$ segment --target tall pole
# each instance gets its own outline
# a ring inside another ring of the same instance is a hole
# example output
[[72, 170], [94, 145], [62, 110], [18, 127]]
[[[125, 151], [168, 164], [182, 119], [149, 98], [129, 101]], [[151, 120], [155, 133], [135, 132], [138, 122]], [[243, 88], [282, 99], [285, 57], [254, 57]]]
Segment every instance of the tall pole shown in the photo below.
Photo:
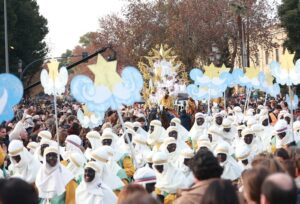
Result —
[[6, 0], [4, 0], [4, 26], [5, 42], [5, 65], [6, 73], [9, 73], [9, 59], [8, 46], [8, 42], [7, 27], [7, 11]]

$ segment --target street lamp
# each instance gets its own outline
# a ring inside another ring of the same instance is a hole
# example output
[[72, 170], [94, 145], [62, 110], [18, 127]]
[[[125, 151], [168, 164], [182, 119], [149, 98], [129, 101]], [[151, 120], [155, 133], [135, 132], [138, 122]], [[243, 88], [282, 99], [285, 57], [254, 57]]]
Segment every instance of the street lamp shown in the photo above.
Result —
[[21, 59], [19, 59], [18, 62], [18, 72], [21, 80], [22, 70], [22, 65], [23, 63]]

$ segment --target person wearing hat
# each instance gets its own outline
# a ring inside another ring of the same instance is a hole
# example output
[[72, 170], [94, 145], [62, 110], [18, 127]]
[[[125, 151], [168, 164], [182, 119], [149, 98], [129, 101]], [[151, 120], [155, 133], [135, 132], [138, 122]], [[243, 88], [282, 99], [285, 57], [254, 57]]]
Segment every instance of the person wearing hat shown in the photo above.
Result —
[[164, 152], [158, 152], [153, 155], [153, 168], [155, 172], [156, 176], [156, 179], [155, 192], [158, 197], [162, 202], [166, 204], [171, 203], [176, 199], [176, 193], [178, 189], [182, 189], [187, 187], [186, 180], [186, 178], [182, 172], [177, 168], [172, 165], [168, 159], [168, 155]]
[[238, 125], [237, 127], [237, 131], [234, 137], [234, 139], [232, 145], [235, 150], [240, 144], [243, 144], [242, 137], [242, 130], [246, 128], [246, 126], [244, 125]]
[[59, 153], [57, 147], [50, 146], [45, 149], [44, 154], [44, 161], [42, 166], [39, 170], [37, 174], [35, 184], [38, 190], [39, 197], [40, 199], [40, 203], [61, 204], [75, 204], [75, 191], [77, 184], [74, 179], [74, 177], [70, 171], [60, 164], [59, 159]]
[[87, 159], [90, 159], [90, 155], [89, 157], [90, 152], [96, 149], [101, 146], [101, 137], [99, 132], [93, 130], [89, 132], [88, 132], [86, 136], [86, 137], [88, 140], [91, 146], [91, 148], [87, 148], [84, 154]]
[[199, 137], [203, 134], [205, 134], [206, 129], [205, 116], [204, 114], [199, 112], [195, 114], [195, 121], [189, 133], [189, 137], [190, 137], [192, 141], [192, 145], [195, 149], [195, 146]]
[[[145, 187], [145, 188], [149, 194], [152, 194], [154, 192], [155, 188], [156, 180], [156, 176], [155, 172], [152, 168], [152, 159], [153, 153], [148, 153], [146, 157], [146, 162], [147, 162], [145, 166], [138, 169], [137, 170], [134, 175], [134, 177], [135, 183], [139, 184]], [[151, 168], [150, 166], [151, 164]]]
[[[132, 182], [132, 179], [136, 168], [134, 164], [133, 156], [132, 154], [136, 155], [134, 148], [131, 149], [132, 146], [133, 148], [132, 142], [136, 135], [135, 131], [132, 129], [127, 129], [124, 134], [120, 137], [117, 144], [118, 146], [121, 157], [119, 158], [118, 163], [120, 166], [120, 167], [124, 169], [128, 178], [129, 178], [129, 182]], [[131, 142], [131, 146], [130, 148], [130, 144]], [[128, 135], [128, 139], [127, 138]]]
[[293, 124], [294, 138], [298, 148], [299, 146], [300, 148], [300, 121], [295, 121]]
[[218, 112], [220, 113], [216, 113], [214, 116], [213, 124], [210, 126], [212, 127], [217, 130], [217, 131], [222, 132], [223, 128], [222, 125], [224, 117], [222, 113]]
[[179, 160], [180, 152], [181, 151], [178, 147], [178, 142], [172, 137], [168, 137], [167, 139], [166, 137], [161, 147], [160, 151], [165, 152], [168, 156], [168, 160], [174, 167], [178, 168], [179, 164]]
[[37, 142], [30, 142], [27, 144], [27, 148], [29, 152], [30, 152], [33, 156], [35, 152], [39, 145]]
[[20, 178], [26, 181], [30, 184], [34, 184], [36, 177], [36, 175], [40, 167], [40, 163], [33, 157], [23, 145], [22, 141], [18, 140], [13, 140], [9, 145], [8, 150], [11, 163], [9, 167], [11, 174], [10, 176]]
[[42, 138], [40, 142], [39, 141], [39, 145], [36, 149], [35, 154], [34, 152], [34, 157], [39, 161], [41, 162], [39, 163], [43, 163], [44, 154], [44, 150], [48, 147], [53, 144], [53, 142], [55, 141], [44, 138]]
[[243, 123], [244, 119], [244, 115], [242, 111], [241, 107], [237, 106], [236, 105], [233, 109], [235, 119], [234, 122], [235, 125], [241, 125], [239, 124]]
[[235, 152], [235, 156], [238, 161], [238, 163], [242, 170], [249, 169], [251, 168], [251, 161], [250, 156], [251, 152], [250, 148], [245, 145], [240, 145], [236, 148]]
[[222, 123], [223, 128], [222, 135], [223, 140], [230, 144], [232, 144], [232, 142], [234, 138], [235, 133], [235, 129], [232, 125], [232, 121], [227, 118], [225, 118]]
[[200, 150], [207, 150], [211, 151], [212, 145], [211, 147], [211, 143], [207, 135], [202, 135], [198, 138], [197, 145], [195, 147], [195, 149], [194, 149], [196, 152]]
[[263, 145], [263, 150], [266, 151], [270, 148], [271, 139], [272, 137], [272, 133], [274, 132], [273, 128], [270, 124], [269, 122], [269, 118], [267, 114], [264, 114], [259, 117], [259, 122], [258, 124], [261, 129], [261, 131], [257, 131], [257, 135], [260, 139]]
[[192, 158], [194, 157], [194, 153], [193, 150], [189, 149], [184, 149], [180, 152], [179, 163], [179, 168], [183, 173], [186, 177], [187, 181], [187, 186], [191, 187], [194, 182], [194, 177], [192, 172], [190, 168]]
[[150, 124], [149, 133], [147, 141], [147, 142], [151, 147], [153, 152], [154, 151], [158, 151], [160, 146], [162, 143], [165, 136], [165, 132], [166, 130], [162, 127], [162, 123], [158, 120], [152, 120]]
[[147, 138], [144, 137], [138, 134], [137, 133], [133, 139], [134, 149], [135, 153], [135, 157], [138, 166], [144, 166], [145, 162], [145, 155], [151, 151], [150, 147], [147, 144]]
[[100, 147], [95, 150], [91, 152], [91, 160], [96, 162], [101, 169], [101, 177], [104, 183], [110, 187], [113, 191], [117, 192], [123, 188], [124, 184], [120, 178], [116, 175], [109, 169], [108, 168], [108, 163], [109, 157], [110, 157], [106, 148]]
[[120, 167], [117, 163], [114, 156], [115, 152], [111, 146], [109, 146], [105, 145], [100, 148], [105, 149], [105, 152], [106, 150], [108, 155], [109, 155], [107, 164], [107, 168], [111, 171], [113, 175], [115, 175], [120, 178], [123, 182], [125, 184], [129, 183], [129, 179], [130, 180], [127, 176], [125, 170]]
[[147, 140], [148, 136], [148, 134], [142, 127], [141, 123], [139, 122], [135, 122], [133, 123], [134, 127], [135, 128], [133, 128], [135, 132], [143, 137]]
[[103, 173], [100, 166], [95, 162], [88, 162], [85, 167], [84, 172], [84, 179], [81, 183], [76, 190], [76, 197], [75, 195], [76, 204], [116, 204], [117, 202], [117, 198], [115, 194], [113, 192], [111, 188], [110, 188], [103, 182], [102, 177], [102, 173]]
[[250, 128], [246, 127], [246, 128], [242, 130], [242, 136], [243, 144], [247, 146], [247, 147], [251, 149], [251, 158], [252, 158], [258, 154], [262, 152], [262, 145], [257, 138], [256, 136], [255, 138], [255, 132]]
[[65, 150], [63, 154], [63, 157], [64, 161], [62, 161], [62, 163], [65, 167], [66, 166], [68, 165], [69, 155], [73, 153], [83, 154], [82, 155], [84, 159], [84, 155], [81, 149], [82, 149], [82, 141], [80, 137], [76, 135], [68, 135], [65, 141]]
[[[296, 146], [296, 143], [293, 137], [292, 132], [289, 127], [285, 119], [279, 119], [275, 125], [274, 128], [276, 136], [275, 139], [275, 146], [277, 149], [280, 148], [286, 148], [292, 146]], [[273, 141], [272, 140], [274, 146], [274, 139]]]
[[168, 127], [166, 131], [167, 137], [172, 137], [176, 140], [177, 146], [179, 150], [183, 149], [190, 148], [181, 134], [178, 130], [176, 126], [171, 126], [169, 127]]
[[[223, 140], [222, 135], [222, 130], [221, 130], [215, 126], [211, 126], [208, 130], [208, 138], [211, 144], [211, 150], [214, 151], [218, 144], [223, 143], [227, 143], [227, 142]], [[231, 150], [230, 152], [232, 152]]]
[[242, 171], [241, 167], [240, 167], [235, 159], [230, 156], [229, 152], [229, 148], [228, 144], [224, 143], [219, 143], [214, 152], [220, 164], [223, 168], [224, 169], [221, 178], [226, 179], [228, 179], [232, 181], [236, 181], [241, 175]]
[[180, 134], [181, 138], [185, 141], [189, 141], [189, 132], [186, 128], [181, 125], [181, 121], [180, 119], [175, 117], [175, 118], [172, 119], [170, 123], [170, 126], [175, 126], [177, 128], [177, 132]]
[[84, 170], [84, 166], [86, 162], [86, 159], [82, 153], [74, 152], [73, 152], [69, 154], [68, 158], [69, 162], [67, 166], [66, 167], [73, 175], [77, 184], [79, 185], [81, 183]]

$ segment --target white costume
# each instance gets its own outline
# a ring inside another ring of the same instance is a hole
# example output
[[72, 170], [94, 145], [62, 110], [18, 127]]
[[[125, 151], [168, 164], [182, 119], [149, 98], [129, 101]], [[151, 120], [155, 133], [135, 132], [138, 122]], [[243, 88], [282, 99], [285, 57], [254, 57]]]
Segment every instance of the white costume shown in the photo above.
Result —
[[[156, 173], [156, 183], [155, 187], [159, 189], [162, 195], [166, 193], [169, 194], [174, 194], [176, 193], [178, 189], [182, 189], [188, 187], [186, 183], [186, 178], [182, 172], [177, 168], [176, 168], [169, 162], [168, 161], [168, 157], [166, 153], [162, 152], [158, 152], [154, 154], [153, 159], [153, 163], [154, 169]], [[158, 172], [155, 168], [156, 165], [163, 165], [163, 171], [162, 173]]]
[[176, 128], [177, 128], [178, 133], [181, 137], [182, 140], [187, 141], [189, 137], [189, 130], [188, 132], [186, 128], [181, 125], [181, 122], [179, 118], [174, 118], [170, 121], [172, 126], [172, 123], [174, 123]]
[[74, 152], [70, 154], [69, 155], [68, 160], [69, 158], [69, 164], [68, 162], [67, 168], [74, 176], [77, 183], [80, 183], [84, 172], [84, 166], [86, 162], [86, 159], [82, 153]]
[[[162, 143], [165, 136], [165, 130], [162, 126], [161, 122], [158, 120], [152, 120], [150, 124], [149, 134], [148, 136], [147, 143], [151, 146], [153, 147], [152, 151], [158, 151], [159, 149], [159, 145]], [[151, 132], [151, 126], [155, 128], [154, 129], [153, 132]]]
[[111, 171], [108, 168], [108, 161], [110, 156], [108, 153], [107, 149], [102, 147], [100, 147], [94, 151], [91, 152], [91, 157], [101, 168], [101, 173], [102, 171], [101, 177], [104, 183], [109, 186], [112, 190], [117, 190], [123, 187], [124, 185], [120, 178]]
[[188, 186], [192, 186], [192, 185], [195, 181], [194, 175], [193, 174], [190, 168], [184, 164], [184, 160], [187, 159], [192, 159], [194, 156], [194, 152], [190, 149], [185, 149], [181, 151], [179, 159], [179, 168], [183, 173], [186, 177], [186, 182]]
[[102, 176], [101, 167], [100, 167], [95, 163], [97, 162], [88, 162], [85, 168], [89, 168], [93, 169], [96, 173], [94, 179], [90, 182], [86, 182], [84, 181], [77, 187], [76, 192], [75, 201], [76, 199], [76, 204], [116, 204], [117, 202], [117, 198], [113, 191], [105, 184], [101, 178]]
[[87, 148], [84, 154], [85, 156], [88, 160], [90, 159], [90, 155], [91, 151], [96, 149], [101, 146], [102, 146], [101, 142], [101, 138], [100, 134], [96, 131], [91, 131], [87, 133], [86, 137], [89, 141], [91, 145], [91, 148]]
[[225, 161], [220, 163], [220, 164], [224, 169], [221, 178], [226, 179], [233, 181], [237, 179], [241, 176], [242, 170], [242, 169], [238, 164], [236, 160], [229, 155], [229, 148], [228, 144], [224, 143], [219, 143], [215, 150], [215, 154], [216, 156], [220, 153], [222, 153], [226, 155], [227, 157]]
[[47, 147], [45, 150], [44, 157], [44, 161], [42, 166], [39, 170], [36, 177], [36, 180], [35, 184], [38, 190], [39, 194], [39, 198], [41, 198], [46, 201], [43, 202], [47, 204], [47, 200], [51, 200], [52, 198], [60, 196], [66, 192], [66, 187], [68, 184], [74, 177], [71, 172], [70, 172], [64, 167], [60, 164], [59, 160], [58, 159], [56, 166], [52, 167], [46, 162], [46, 155], [50, 153], [55, 153], [59, 155], [57, 148], [53, 147]]
[[[258, 139], [259, 138], [255, 137], [255, 132], [251, 129], [247, 127], [248, 128], [243, 129], [242, 134], [243, 141], [244, 145], [245, 145], [249, 148], [251, 149], [251, 153], [250, 158], [252, 159], [258, 154], [262, 152], [263, 147], [261, 143]], [[253, 135], [253, 138], [251, 143], [250, 144], [246, 144], [245, 141], [245, 136], [247, 136], [248, 135]]]
[[[195, 116], [195, 121], [189, 133], [189, 137], [190, 137], [193, 143], [193, 145], [196, 144], [196, 143], [198, 139], [201, 135], [206, 134], [206, 128], [207, 130], [205, 119], [205, 115], [201, 113], [196, 113]], [[198, 118], [203, 118], [204, 122], [202, 125], [198, 125], [197, 123], [197, 119], [200, 119]]]
[[179, 150], [190, 148], [185, 141], [183, 137], [178, 130], [177, 127], [173, 126], [171, 126], [167, 128], [166, 133], [166, 137], [170, 137], [170, 135], [169, 134], [174, 131], [177, 132], [177, 137], [176, 141], [177, 147]]
[[[37, 173], [40, 167], [40, 162], [35, 159], [32, 154], [30, 154], [26, 148], [23, 145], [22, 141], [18, 140], [14, 140], [10, 142], [8, 149], [9, 154], [11, 162], [12, 169], [13, 173], [11, 176], [20, 178], [26, 181], [32, 185], [35, 181]], [[18, 163], [11, 157], [15, 156], [20, 156], [20, 160]]]
[[251, 151], [249, 147], [243, 144], [241, 144], [236, 148], [235, 153], [235, 157], [237, 158], [239, 166], [243, 169], [241, 170], [250, 169], [251, 167], [251, 161], [250, 157], [251, 153], [250, 151]]
[[135, 122], [133, 123], [134, 127], [134, 128], [137, 134], [141, 135], [143, 137], [147, 140], [148, 136], [148, 133], [141, 127], [141, 123], [139, 122]]
[[[276, 136], [276, 148], [283, 148], [291, 144], [294, 140], [292, 135], [292, 131], [288, 125], [286, 121], [287, 120], [281, 119], [277, 121], [274, 127], [274, 129], [277, 135]], [[280, 134], [281, 133], [285, 133], [285, 136], [282, 138], [280, 138], [278, 134]]]

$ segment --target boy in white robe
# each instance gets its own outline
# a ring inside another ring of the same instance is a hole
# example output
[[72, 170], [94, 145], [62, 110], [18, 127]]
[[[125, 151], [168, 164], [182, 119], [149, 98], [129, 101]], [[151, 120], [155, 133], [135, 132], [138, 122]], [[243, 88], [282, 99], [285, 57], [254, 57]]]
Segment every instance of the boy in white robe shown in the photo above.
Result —
[[101, 176], [102, 172], [100, 167], [98, 166], [96, 162], [88, 162], [84, 170], [84, 179], [81, 183], [76, 190], [76, 197], [75, 195], [76, 204], [116, 204], [117, 202], [117, 198], [116, 196], [110, 188], [105, 184], [101, 178]]

